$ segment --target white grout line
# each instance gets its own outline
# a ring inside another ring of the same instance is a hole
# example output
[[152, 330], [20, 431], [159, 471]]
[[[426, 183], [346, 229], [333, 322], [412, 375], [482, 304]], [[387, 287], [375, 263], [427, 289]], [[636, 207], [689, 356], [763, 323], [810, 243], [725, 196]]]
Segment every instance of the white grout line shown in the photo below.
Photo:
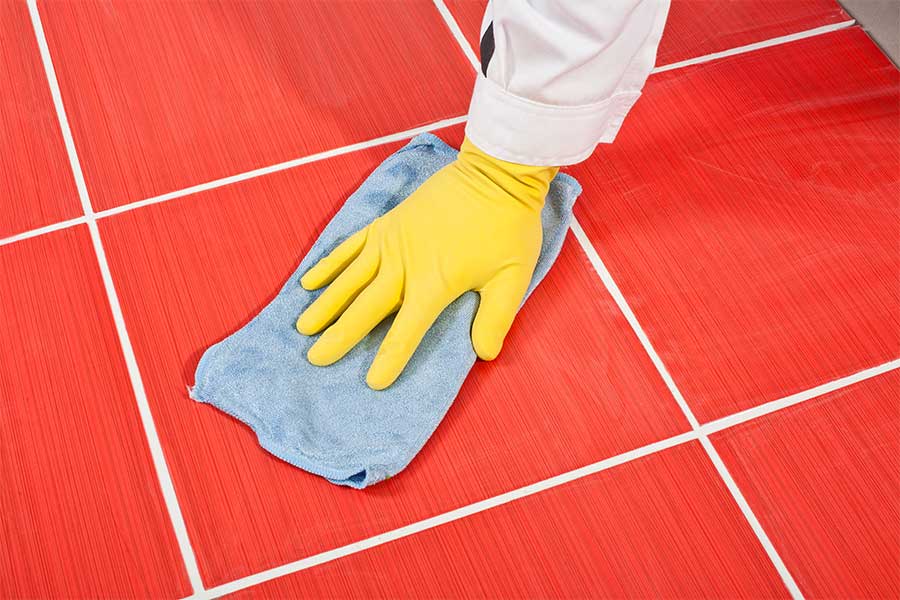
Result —
[[669, 373], [628, 305], [626, 300], [611, 276], [577, 219], [573, 217], [570, 226], [572, 231], [607, 290], [611, 295], [637, 336], [641, 344], [649, 355], [651, 360], [668, 388], [673, 394], [678, 405], [684, 414], [693, 430], [699, 430], [700, 426], [697, 419], [683, 397]]
[[[420, 133], [463, 123], [467, 117], [462, 116], [223, 178], [99, 212], [93, 212], [69, 127], [35, 0], [27, 1], [85, 216], [29, 231], [0, 240], [0, 246], [83, 223], [88, 225], [153, 459], [194, 593], [190, 598], [196, 600], [221, 596], [267, 581], [451, 522], [693, 440], [699, 440], [794, 597], [803, 598], [799, 590], [709, 439], [707, 435], [900, 367], [898, 360], [700, 426], [621, 293], [579, 224], [573, 219], [572, 229], [604, 283], [635, 332], [691, 426], [692, 430], [507, 493], [456, 509], [443, 514], [328, 551], [233, 581], [207, 590], [203, 588], [197, 565], [154, 423], [96, 223], [97, 219], [344, 154], [413, 137]], [[654, 68], [654, 73], [670, 70], [806, 38], [852, 26], [855, 21], [851, 20]], [[468, 60], [477, 71], [478, 59], [443, 0], [433, 1]]]
[[476, 73], [480, 73], [480, 63], [473, 49], [462, 32], [455, 18], [446, 6], [442, 0], [432, 0], [454, 37], [459, 47], [474, 69]]
[[202, 591], [203, 587], [197, 564], [171, 478], [149, 406], [132, 346], [127, 331], [88, 193], [66, 114], [50, 53], [35, 0], [27, 0], [31, 19], [71, 167], [84, 213], [84, 219], [89, 229], [118, 336], [134, 392], [147, 441], [162, 493], [172, 524], [192, 588], [196, 592]]
[[699, 438], [700, 442], [721, 478], [771, 561], [782, 579], [784, 584], [794, 600], [803, 600], [804, 596], [799, 587], [774, 546], [724, 462], [710, 440], [705, 434], [701, 434]]
[[481, 67], [480, 62], [474, 51], [470, 45], [454, 17], [445, 4], [443, 0], [433, 0], [434, 4], [444, 20], [465, 56], [473, 66], [478, 73]]
[[[157, 196], [125, 204], [93, 214], [93, 218], [100, 219], [136, 209], [269, 174], [285, 170], [302, 165], [362, 150], [412, 138], [422, 133], [434, 131], [466, 122], [468, 116], [464, 115], [434, 122], [418, 127], [309, 155], [253, 170], [195, 185]], [[86, 217], [82, 216], [30, 230], [0, 239], [0, 246], [9, 244], [47, 233], [86, 223]]]
[[[190, 599], [197, 600], [225, 595], [362, 551], [392, 541], [531, 495], [692, 440], [699, 440], [790, 591], [794, 598], [803, 598], [799, 590], [718, 454], [707, 437], [707, 431], [701, 427], [625, 301], [622, 295], [577, 221], [573, 220], [572, 229], [607, 288], [616, 300], [692, 427], [692, 431], [648, 445], [573, 471], [403, 527], [230, 582], [194, 595]], [[890, 370], [884, 365], [819, 387], [807, 392], [761, 405], [759, 414], [766, 414]], [[478, 70], [478, 61], [442, 0], [433, 0], [474, 68]], [[729, 417], [722, 429], [758, 416], [755, 412], [745, 411]], [[765, 46], [761, 44], [744, 47], [747, 51]], [[775, 43], [785, 43], [791, 39], [784, 39]]]
[[59, 230], [86, 223], [86, 218], [82, 216], [64, 221], [53, 223], [53, 224], [16, 234], [6, 238], [0, 239], [0, 246], [9, 244]]
[[[692, 427], [691, 432], [667, 439], [520, 489], [457, 509], [413, 524], [236, 580], [205, 591], [202, 596], [193, 596], [194, 600], [225, 595], [283, 576], [334, 560], [456, 520], [627, 462], [694, 439], [699, 440], [793, 597], [801, 600], [803, 596], [721, 458], [711, 443], [640, 326], [630, 308], [577, 221], [573, 219], [572, 229], [604, 283], [635, 332]], [[453, 17], [442, 0], [433, 1], [465, 55], [477, 72], [479, 67], [477, 59]], [[841, 28], [837, 26], [814, 30], [743, 47], [740, 51], [750, 51], [770, 45], [775, 45]], [[706, 61], [701, 58], [662, 67], [657, 72]], [[772, 402], [772, 410], [791, 405], [790, 399]], [[708, 56], [707, 61], [739, 52], [726, 52]], [[830, 386], [819, 386], [822, 394], [830, 390]], [[850, 377], [843, 384], [848, 385], [857, 379]], [[840, 26], [850, 26], [850, 22]]]
[[97, 213], [97, 218], [102, 218], [150, 205], [257, 177], [281, 171], [302, 165], [390, 143], [409, 139], [419, 134], [459, 124], [466, 122], [467, 116], [461, 116], [442, 120], [418, 127], [368, 140], [309, 155], [295, 159], [211, 181], [157, 196], [116, 207]]
[[396, 540], [509, 503], [514, 501], [609, 469], [699, 438], [697, 432], [691, 431], [661, 440], [603, 460], [538, 482], [515, 490], [455, 509], [427, 519], [331, 550], [261, 572], [206, 590], [210, 597], [218, 597], [280, 577], [334, 560]]
[[[466, 122], [466, 115], [436, 122], [404, 131], [341, 147], [226, 177], [104, 210], [95, 214], [95, 218], [99, 219], [158, 203], [302, 165], [364, 149], [410, 138], [423, 132], [432, 131]], [[829, 25], [771, 39], [654, 68], [653, 74], [735, 55], [839, 30], [855, 24], [854, 19]], [[448, 9], [442, 0], [432, 0], [464, 53], [476, 71], [480, 68], [477, 58]], [[79, 224], [85, 222], [79, 218], [57, 223], [11, 236], [0, 240], [0, 246]]]
[[571, 229], [606, 288], [631, 326], [660, 375], [690, 424], [715, 467], [782, 579], [791, 596], [796, 600], [802, 599], [803, 595], [786, 566], [719, 455], [700, 426], [698, 421], [662, 361], [599, 255], [576, 219], [572, 219]]
[[900, 358], [885, 363], [815, 387], [787, 397], [765, 403], [706, 423], [701, 426], [702, 433], [708, 435], [812, 399], [900, 368]]
[[[852, 385], [888, 372], [900, 368], [900, 358], [791, 396], [769, 402], [753, 409], [737, 413], [701, 426], [698, 430], [693, 430], [643, 446], [603, 460], [479, 502], [452, 510], [442, 514], [327, 551], [247, 576], [189, 596], [184, 600], [197, 600], [222, 596], [284, 576], [335, 560], [460, 519], [509, 503], [521, 498], [556, 487], [665, 450], [692, 441], [699, 441], [709, 454], [710, 448], [703, 441], [707, 434], [717, 432]], [[727, 471], [714, 447], [710, 456], [717, 468]], [[735, 494], [733, 479], [729, 476], [724, 483]], [[735, 500], [749, 509], [743, 496], [739, 495]]]
[[677, 62], [655, 67], [650, 73], [658, 73], [703, 63], [723, 58], [783, 44], [840, 30], [856, 24], [854, 19], [846, 21], [827, 25], [746, 45]]
[[[794, 600], [801, 600], [803, 596], [792, 576], [715, 449], [701, 429], [698, 421], [671, 377], [602, 261], [577, 221], [573, 216], [571, 228], [607, 289], [626, 318], [693, 429], [698, 435], [704, 449], [759, 540]], [[849, 26], [851, 22], [835, 27], [825, 27], [742, 47], [734, 50], [717, 53], [698, 58], [695, 62], [687, 61], [653, 70], [658, 72], [702, 62], [787, 42]], [[444, 18], [464, 52], [477, 71], [479, 67], [470, 46], [463, 36], [455, 34], [459, 29], [452, 15], [443, 6], [442, 0], [434, 0]]]

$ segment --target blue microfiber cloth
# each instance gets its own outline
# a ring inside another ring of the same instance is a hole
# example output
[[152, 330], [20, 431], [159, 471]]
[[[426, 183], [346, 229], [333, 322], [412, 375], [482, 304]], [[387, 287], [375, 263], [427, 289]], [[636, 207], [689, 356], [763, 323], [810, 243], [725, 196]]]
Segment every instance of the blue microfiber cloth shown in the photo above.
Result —
[[[300, 276], [349, 236], [405, 199], [431, 175], [455, 159], [457, 152], [432, 134], [422, 134], [384, 161], [349, 199], [334, 217], [275, 299], [244, 327], [206, 351], [198, 364], [190, 397], [208, 403], [249, 425], [256, 433], [261, 446], [284, 461], [341, 485], [362, 488], [390, 477], [405, 468], [429, 438], [449, 408], [476, 359], [469, 334], [479, 300], [477, 293], [467, 293], [452, 303], [434, 323], [399, 379], [383, 392], [367, 388], [364, 377], [393, 318], [387, 319], [340, 361], [329, 367], [315, 367], [306, 360], [306, 353], [316, 338], [300, 335], [295, 328], [296, 318], [322, 291], [308, 292], [299, 285]], [[552, 182], [542, 214], [543, 246], [528, 294], [546, 274], [561, 249], [572, 214], [573, 203], [582, 189], [576, 180], [561, 173]]]

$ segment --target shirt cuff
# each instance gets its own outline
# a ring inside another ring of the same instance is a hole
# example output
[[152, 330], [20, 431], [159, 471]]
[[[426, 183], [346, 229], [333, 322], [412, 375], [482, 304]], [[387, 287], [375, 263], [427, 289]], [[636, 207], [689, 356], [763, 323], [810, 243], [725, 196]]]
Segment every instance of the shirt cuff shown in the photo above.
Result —
[[480, 74], [476, 81], [469, 110], [466, 135], [478, 148], [500, 160], [536, 166], [562, 166], [577, 163], [589, 157], [598, 143], [612, 143], [627, 113], [640, 96], [640, 91], [623, 91], [596, 103], [577, 106], [563, 106], [544, 104], [514, 95]]

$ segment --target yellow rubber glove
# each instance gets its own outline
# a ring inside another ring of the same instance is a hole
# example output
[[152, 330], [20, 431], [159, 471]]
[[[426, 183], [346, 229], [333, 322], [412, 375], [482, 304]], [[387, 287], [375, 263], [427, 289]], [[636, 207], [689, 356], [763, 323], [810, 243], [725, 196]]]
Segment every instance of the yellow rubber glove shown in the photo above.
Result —
[[370, 387], [379, 391], [394, 383], [437, 316], [455, 299], [471, 289], [480, 292], [480, 303], [471, 332], [474, 350], [481, 359], [490, 360], [497, 356], [530, 282], [538, 258], [542, 240], [540, 214], [549, 185], [559, 168], [526, 166], [494, 159], [465, 139], [457, 160], [437, 172], [400, 204], [342, 243], [301, 277], [301, 285], [309, 291], [331, 284], [299, 318], [296, 325], [299, 332], [310, 336], [328, 328], [307, 353], [310, 363], [324, 367], [339, 360], [385, 318], [400, 309], [365, 378]]

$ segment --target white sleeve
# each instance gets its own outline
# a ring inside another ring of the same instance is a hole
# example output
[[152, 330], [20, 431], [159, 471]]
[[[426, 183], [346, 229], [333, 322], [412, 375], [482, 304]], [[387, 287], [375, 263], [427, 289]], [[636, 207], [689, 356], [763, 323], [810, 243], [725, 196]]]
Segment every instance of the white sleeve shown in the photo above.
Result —
[[524, 164], [558, 166], [579, 162], [590, 155], [598, 143], [612, 143], [627, 113], [635, 102], [655, 62], [656, 52], [669, 9], [669, 0], [492, 0], [488, 5], [482, 27], [481, 46], [482, 73], [477, 78], [470, 106], [466, 135], [480, 149], [500, 159]]

